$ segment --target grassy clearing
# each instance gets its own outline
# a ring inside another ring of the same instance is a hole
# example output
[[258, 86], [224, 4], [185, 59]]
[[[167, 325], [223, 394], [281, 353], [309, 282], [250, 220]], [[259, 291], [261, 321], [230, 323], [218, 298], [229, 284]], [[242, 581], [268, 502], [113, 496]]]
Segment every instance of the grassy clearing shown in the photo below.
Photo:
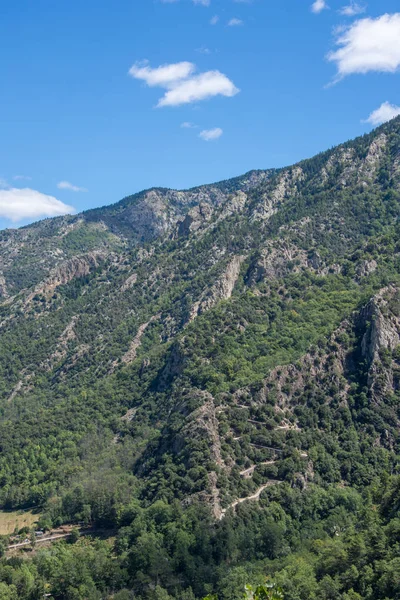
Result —
[[0, 535], [6, 535], [10, 534], [14, 532], [16, 525], [18, 529], [25, 527], [31, 527], [39, 519], [40, 515], [31, 511], [24, 511], [0, 511]]

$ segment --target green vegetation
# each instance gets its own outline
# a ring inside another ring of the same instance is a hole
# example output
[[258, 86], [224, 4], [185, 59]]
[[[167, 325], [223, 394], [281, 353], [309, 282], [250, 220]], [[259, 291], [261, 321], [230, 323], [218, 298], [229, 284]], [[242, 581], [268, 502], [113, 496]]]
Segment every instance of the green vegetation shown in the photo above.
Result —
[[[0, 501], [2, 511], [37, 511], [38, 528], [48, 530], [68, 523], [75, 527], [68, 540], [45, 546], [37, 541], [24, 550], [10, 551], [0, 559], [0, 598], [34, 600], [47, 596], [56, 600], [197, 600], [203, 597], [241, 600], [248, 581], [247, 598], [297, 600], [400, 600], [399, 508], [400, 504], [400, 177], [399, 159], [400, 117], [375, 132], [288, 169], [250, 173], [241, 178], [180, 193], [159, 189], [129, 197], [115, 205], [73, 217], [54, 218], [16, 231], [1, 232], [0, 243], [4, 280], [0, 279]], [[0, 553], [4, 552], [9, 538], [0, 539]]]
[[132, 502], [119, 515], [119, 532], [114, 542], [83, 538], [74, 543], [60, 542], [50, 548], [37, 548], [31, 561], [15, 557], [0, 562], [1, 590], [5, 598], [41, 598], [46, 591], [56, 598], [95, 600], [103, 598], [184, 599], [202, 598], [209, 589], [220, 599], [242, 600], [245, 583], [250, 580], [254, 582], [254, 597], [264, 598], [261, 592], [267, 574], [277, 583], [272, 598], [280, 598], [279, 589], [283, 590], [285, 600], [328, 600], [332, 598], [379, 600], [383, 598], [399, 599], [398, 513], [400, 482], [398, 478], [377, 480], [362, 495], [353, 490], [331, 486], [324, 489], [312, 485], [306, 492], [285, 486], [263, 494], [260, 505], [253, 503], [239, 509], [236, 515], [228, 515], [221, 523], [213, 523], [205, 507], [194, 506], [185, 510], [176, 502], [171, 505], [159, 501], [146, 509], [141, 509], [137, 502]]

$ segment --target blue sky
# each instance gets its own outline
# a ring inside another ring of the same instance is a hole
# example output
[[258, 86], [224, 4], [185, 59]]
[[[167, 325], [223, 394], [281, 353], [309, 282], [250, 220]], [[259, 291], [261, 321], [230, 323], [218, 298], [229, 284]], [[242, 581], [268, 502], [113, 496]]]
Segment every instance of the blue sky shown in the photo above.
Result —
[[109, 204], [142, 189], [154, 186], [186, 188], [235, 176], [255, 168], [265, 168], [288, 165], [369, 130], [373, 125], [400, 112], [400, 17], [398, 0], [371, 0], [367, 3], [347, 0], [113, 0], [35, 0], [4, 0], [0, 5], [0, 228], [18, 226], [38, 218]]

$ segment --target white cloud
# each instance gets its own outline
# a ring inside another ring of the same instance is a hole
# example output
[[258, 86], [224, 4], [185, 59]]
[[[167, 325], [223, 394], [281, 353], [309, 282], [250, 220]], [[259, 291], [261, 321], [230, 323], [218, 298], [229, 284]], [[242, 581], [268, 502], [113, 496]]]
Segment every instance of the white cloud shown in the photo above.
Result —
[[46, 195], [34, 190], [28, 188], [22, 189], [11, 188], [7, 190], [0, 190], [0, 217], [9, 219], [13, 222], [17, 222], [24, 219], [34, 219], [42, 217], [49, 217], [70, 214], [75, 212], [74, 208], [65, 204], [54, 197]]
[[235, 18], [233, 18], [228, 21], [228, 26], [238, 26], [243, 24], [243, 21], [241, 19]]
[[323, 11], [323, 10], [328, 8], [327, 4], [325, 0], [314, 0], [316, 1], [312, 4], [311, 9], [312, 12], [318, 14]]
[[147, 60], [143, 63], [135, 63], [129, 71], [129, 74], [136, 79], [143, 80], [149, 87], [156, 86], [166, 87], [180, 80], [188, 78], [195, 70], [196, 68], [194, 64], [186, 61], [178, 63], [162, 65], [153, 69], [149, 66]]
[[31, 177], [22, 175], [15, 175], [13, 178], [13, 180], [18, 181], [31, 181], [32, 179]]
[[213, 128], [215, 129], [204, 130], [200, 132], [199, 137], [205, 141], [212, 141], [217, 139], [221, 137], [224, 131], [220, 128]]
[[75, 192], [87, 192], [87, 189], [82, 187], [76, 186], [67, 181], [62, 181], [57, 184], [58, 188], [62, 190], [67, 190]]
[[400, 106], [394, 105], [386, 101], [378, 108], [371, 113], [368, 118], [364, 121], [373, 125], [376, 126], [386, 122], [400, 115]]
[[198, 126], [191, 122], [184, 122], [181, 124], [181, 128], [193, 129], [198, 127]]
[[351, 1], [349, 5], [345, 6], [341, 9], [339, 11], [340, 14], [346, 16], [352, 17], [363, 13], [366, 11], [366, 6], [358, 3], [354, 1]]
[[210, 24], [212, 25], [216, 25], [219, 21], [219, 17], [218, 15], [214, 15], [210, 20]]
[[164, 65], [153, 69], [147, 64], [141, 66], [137, 63], [130, 68], [129, 74], [136, 79], [143, 80], [149, 86], [158, 86], [166, 89], [167, 91], [157, 104], [158, 107], [169, 106], [177, 106], [207, 99], [219, 95], [227, 97], [232, 97], [240, 91], [227, 76], [217, 71], [209, 71], [195, 75], [193, 74], [196, 68], [193, 63], [185, 62]]
[[367, 73], [372, 71], [394, 73], [400, 68], [400, 13], [391, 14], [385, 14], [375, 19], [369, 18], [360, 19], [348, 27], [338, 30], [336, 44], [340, 48], [331, 52], [326, 56], [328, 60], [336, 63], [338, 71], [336, 81], [348, 75], [356, 73]]
[[169, 106], [177, 106], [208, 99], [215, 96], [220, 95], [227, 97], [231, 97], [237, 94], [239, 90], [228, 77], [218, 71], [209, 71], [185, 80], [176, 82], [172, 88], [168, 90], [164, 96], [158, 103], [158, 107]]

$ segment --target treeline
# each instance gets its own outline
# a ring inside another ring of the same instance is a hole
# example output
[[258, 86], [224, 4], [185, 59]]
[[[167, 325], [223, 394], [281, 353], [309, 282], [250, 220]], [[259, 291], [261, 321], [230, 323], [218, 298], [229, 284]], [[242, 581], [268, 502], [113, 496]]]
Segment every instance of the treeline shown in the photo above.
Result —
[[[73, 544], [62, 542], [45, 549], [36, 549], [32, 560], [16, 557], [2, 559], [0, 565], [0, 598], [6, 600], [37, 600], [47, 594], [57, 600], [195, 600], [215, 592], [220, 600], [241, 600], [246, 582], [263, 583], [266, 577], [271, 578], [283, 589], [285, 600], [399, 600], [400, 554], [399, 544], [400, 524], [400, 478], [384, 475], [361, 494], [351, 489], [333, 486], [323, 489], [311, 485], [305, 492], [283, 485], [264, 493], [259, 504], [250, 502], [238, 507], [236, 514], [229, 513], [222, 521], [215, 523], [205, 505], [195, 505], [184, 508], [177, 502], [169, 504], [160, 500], [144, 510], [136, 500], [120, 506], [116, 512], [101, 521], [103, 526], [116, 527], [115, 537], [106, 540], [82, 538]], [[79, 512], [76, 516], [82, 517], [82, 508], [76, 495], [70, 501]]]

